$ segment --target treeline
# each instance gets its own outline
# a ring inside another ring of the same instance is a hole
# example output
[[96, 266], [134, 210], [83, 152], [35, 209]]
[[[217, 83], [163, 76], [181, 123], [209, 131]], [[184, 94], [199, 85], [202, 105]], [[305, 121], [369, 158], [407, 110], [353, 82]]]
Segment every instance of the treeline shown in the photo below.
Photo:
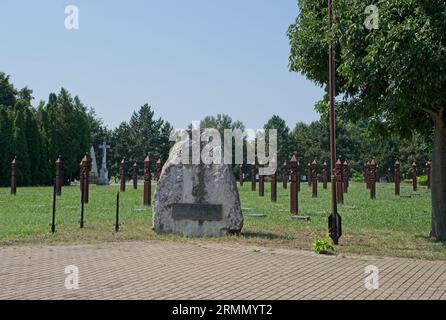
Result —
[[[338, 121], [336, 130], [337, 156], [343, 161], [347, 160], [351, 170], [351, 176], [362, 180], [363, 167], [365, 162], [374, 159], [378, 163], [380, 176], [392, 181], [394, 174], [394, 164], [397, 159], [401, 162], [401, 171], [404, 176], [409, 174], [412, 162], [416, 160], [420, 175], [423, 171], [424, 165], [430, 159], [432, 151], [432, 138], [415, 135], [406, 139], [395, 136], [385, 138], [371, 135], [366, 122], [355, 124]], [[279, 168], [285, 161], [289, 167], [289, 161], [293, 152], [297, 154], [300, 164], [300, 175], [306, 175], [308, 163], [316, 160], [318, 164], [318, 172], [322, 172], [322, 164], [325, 160], [329, 169], [330, 167], [329, 138], [328, 120], [323, 117], [319, 120], [307, 124], [300, 122], [296, 124], [292, 130], [288, 126], [285, 120], [274, 114], [263, 127], [268, 137], [268, 129], [277, 129], [277, 153]], [[216, 116], [207, 116], [201, 121], [200, 128], [215, 128], [220, 132], [229, 129], [239, 128], [243, 130], [246, 126], [240, 121], [233, 121], [230, 116], [220, 114]], [[245, 174], [249, 175], [249, 168], [245, 165], [244, 170]], [[234, 169], [234, 173], [238, 175], [239, 170], [237, 165]]]
[[69, 184], [73, 181], [79, 179], [79, 164], [82, 157], [94, 146], [99, 167], [101, 162], [101, 155], [97, 147], [104, 141], [111, 145], [108, 160], [109, 173], [112, 177], [117, 174], [119, 162], [125, 157], [130, 162], [138, 161], [141, 165], [146, 151], [154, 159], [152, 165], [155, 169], [155, 161], [159, 158], [166, 159], [170, 146], [169, 138], [172, 128], [169, 123], [161, 119], [154, 119], [154, 113], [148, 104], [143, 105], [138, 112], [134, 113], [128, 124], [124, 122], [114, 130], [109, 130], [96, 115], [93, 108], [86, 107], [77, 96], [73, 98], [68, 91], [62, 88], [58, 94], [51, 93], [47, 103], [41, 101], [35, 109], [32, 105], [32, 90], [26, 87], [20, 90], [16, 89], [4, 73], [0, 73], [0, 186], [8, 186], [10, 182], [11, 162], [15, 156], [17, 160], [17, 182], [19, 186], [38, 185], [51, 185], [54, 178], [55, 162], [60, 154], [63, 161], [63, 178], [65, 184]]
[[[138, 164], [139, 176], [143, 174], [143, 162], [146, 152], [151, 157], [154, 172], [157, 159], [166, 160], [172, 143], [168, 140], [173, 129], [169, 122], [156, 117], [150, 105], [146, 104], [133, 114], [128, 122], [123, 122], [113, 130], [109, 130], [95, 113], [93, 108], [86, 107], [78, 97], [72, 97], [68, 91], [62, 88], [58, 94], [51, 93], [47, 102], [40, 102], [35, 109], [32, 105], [32, 90], [26, 87], [20, 90], [16, 89], [4, 73], [0, 73], [0, 186], [9, 186], [10, 180], [11, 160], [17, 156], [17, 179], [19, 186], [30, 185], [50, 185], [54, 177], [54, 162], [61, 154], [63, 162], [63, 175], [65, 184], [69, 184], [73, 181], [79, 179], [79, 161], [94, 146], [99, 168], [103, 157], [99, 146], [104, 141], [111, 146], [107, 153], [107, 162], [110, 178], [117, 177], [120, 161], [125, 158], [129, 178], [134, 162]], [[406, 139], [395, 137], [384, 138], [370, 135], [366, 121], [355, 125], [338, 121], [337, 126], [337, 154], [343, 161], [347, 160], [352, 171], [351, 176], [361, 178], [364, 161], [375, 159], [379, 166], [380, 176], [393, 177], [393, 166], [396, 159], [400, 159], [402, 174], [409, 174], [411, 161], [417, 161], [420, 175], [425, 162], [430, 159], [432, 142], [432, 138], [415, 135]], [[329, 165], [329, 135], [328, 120], [322, 116], [320, 120], [309, 124], [297, 123], [291, 130], [284, 119], [274, 115], [264, 126], [265, 130], [275, 128], [278, 134], [278, 161], [279, 167], [285, 162], [289, 163], [291, 154], [296, 151], [301, 166], [300, 173], [305, 176], [307, 164], [316, 159], [320, 173], [323, 160]], [[245, 128], [241, 121], [233, 121], [230, 116], [220, 114], [216, 116], [207, 116], [201, 122], [201, 128], [215, 128], [221, 132], [225, 129]], [[234, 173], [238, 175], [238, 167], [234, 166]], [[248, 166], [245, 166], [245, 173], [249, 174]]]
[[[414, 160], [418, 163], [419, 174], [422, 174], [425, 162], [431, 159], [432, 149], [432, 144], [428, 139], [417, 134], [407, 138], [401, 138], [397, 136], [384, 137], [373, 135], [368, 129], [368, 124], [365, 122], [354, 124], [338, 121], [336, 129], [336, 141], [337, 157], [343, 161], [347, 160], [353, 178], [362, 179], [364, 162], [374, 159], [379, 167], [379, 176], [391, 181], [394, 176], [394, 164], [397, 159], [401, 162], [401, 172], [403, 176], [408, 176], [411, 171], [411, 164]], [[292, 146], [305, 166], [305, 170], [308, 163], [315, 159], [319, 163], [318, 171], [321, 172], [321, 165], [323, 161], [327, 162], [328, 168], [330, 168], [329, 139], [329, 133], [328, 120], [319, 120], [308, 124], [298, 123], [290, 133], [289, 138]]]
[[32, 107], [32, 90], [26, 87], [20, 90], [15, 89], [6, 75], [0, 72], [0, 185], [9, 185], [10, 175], [10, 162], [15, 156], [17, 160], [17, 181], [19, 185], [43, 185], [52, 183], [54, 168], [54, 162], [60, 153], [64, 155], [64, 178], [67, 182], [78, 176], [78, 164], [81, 156], [88, 148], [90, 141], [90, 127], [86, 108], [78, 97], [72, 98], [66, 90], [62, 89], [58, 95], [51, 93], [49, 97], [48, 103], [41, 102], [37, 108]]

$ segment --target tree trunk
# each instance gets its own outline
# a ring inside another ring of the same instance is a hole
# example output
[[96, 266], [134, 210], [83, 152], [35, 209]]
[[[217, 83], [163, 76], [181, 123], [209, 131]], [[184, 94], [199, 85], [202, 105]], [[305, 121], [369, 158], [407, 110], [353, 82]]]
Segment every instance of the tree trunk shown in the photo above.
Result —
[[432, 227], [431, 236], [434, 241], [446, 241], [446, 128], [444, 116], [445, 115], [441, 114], [435, 119], [435, 133], [432, 164]]

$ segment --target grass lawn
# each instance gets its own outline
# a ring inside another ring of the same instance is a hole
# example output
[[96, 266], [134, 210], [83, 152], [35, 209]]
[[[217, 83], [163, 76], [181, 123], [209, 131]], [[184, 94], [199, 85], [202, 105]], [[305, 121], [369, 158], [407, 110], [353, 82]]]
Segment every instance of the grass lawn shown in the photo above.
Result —
[[[62, 197], [58, 197], [56, 219], [57, 231], [54, 235], [50, 233], [52, 198], [52, 187], [19, 188], [16, 196], [11, 196], [8, 188], [0, 188], [0, 245], [23, 244], [71, 244], [129, 240], [157, 240], [198, 241], [195, 239], [171, 235], [157, 235], [151, 229], [151, 209], [142, 205], [142, 185], [135, 190], [128, 184], [126, 193], [121, 193], [121, 208], [120, 212], [121, 232], [114, 233], [116, 194], [120, 186], [90, 186], [90, 203], [85, 206], [85, 229], [79, 229], [80, 211], [80, 192], [78, 186], [63, 187]], [[431, 215], [430, 193], [423, 186], [414, 196], [410, 184], [402, 185], [401, 195], [413, 195], [410, 199], [394, 197], [393, 184], [377, 183], [377, 199], [371, 201], [363, 183], [351, 183], [349, 192], [345, 197], [345, 204], [338, 207], [343, 220], [343, 235], [335, 251], [342, 255], [358, 254], [367, 255], [409, 257], [425, 259], [439, 259], [446, 260], [446, 247], [440, 243], [432, 243], [429, 238]], [[270, 203], [269, 183], [265, 184], [265, 198], [260, 198], [257, 192], [250, 192], [250, 183], [246, 183], [239, 189], [245, 221], [243, 235], [209, 239], [205, 241], [225, 241], [276, 247], [283, 247], [310, 250], [312, 241], [327, 235], [327, 219], [330, 209], [330, 190], [323, 190], [319, 183], [319, 198], [311, 198], [311, 190], [306, 183], [302, 183], [299, 198], [300, 214], [311, 217], [309, 221], [291, 219], [289, 212], [289, 190], [283, 190], [282, 185], [278, 183], [278, 203]], [[263, 218], [249, 216], [249, 214], [266, 214]]]

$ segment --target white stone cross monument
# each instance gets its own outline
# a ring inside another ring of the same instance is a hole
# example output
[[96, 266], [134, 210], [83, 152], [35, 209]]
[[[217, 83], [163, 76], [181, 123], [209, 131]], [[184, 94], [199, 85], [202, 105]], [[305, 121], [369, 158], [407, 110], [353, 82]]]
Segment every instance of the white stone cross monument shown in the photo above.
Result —
[[102, 163], [100, 171], [99, 181], [98, 184], [101, 185], [109, 185], [108, 172], [106, 161], [107, 149], [111, 147], [105, 143], [105, 140], [102, 145], [99, 146], [100, 149], [102, 149]]

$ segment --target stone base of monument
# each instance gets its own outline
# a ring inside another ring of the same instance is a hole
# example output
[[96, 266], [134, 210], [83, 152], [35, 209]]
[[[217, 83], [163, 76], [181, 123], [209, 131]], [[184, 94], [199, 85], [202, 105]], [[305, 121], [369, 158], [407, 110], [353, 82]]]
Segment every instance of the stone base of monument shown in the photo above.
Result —
[[98, 175], [90, 173], [89, 179], [89, 183], [92, 184], [98, 184], [99, 179]]
[[109, 185], [110, 183], [109, 184], [108, 174], [108, 170], [103, 168], [100, 169], [100, 175], [97, 184], [100, 185]]
[[188, 141], [179, 141], [172, 147], [169, 157], [164, 166], [156, 188], [154, 199], [153, 230], [158, 233], [172, 233], [195, 237], [209, 236], [209, 237], [240, 233], [243, 226], [243, 218], [236, 181], [231, 166], [222, 164], [212, 164], [182, 165], [181, 160], [181, 153], [186, 143], [190, 145]]

